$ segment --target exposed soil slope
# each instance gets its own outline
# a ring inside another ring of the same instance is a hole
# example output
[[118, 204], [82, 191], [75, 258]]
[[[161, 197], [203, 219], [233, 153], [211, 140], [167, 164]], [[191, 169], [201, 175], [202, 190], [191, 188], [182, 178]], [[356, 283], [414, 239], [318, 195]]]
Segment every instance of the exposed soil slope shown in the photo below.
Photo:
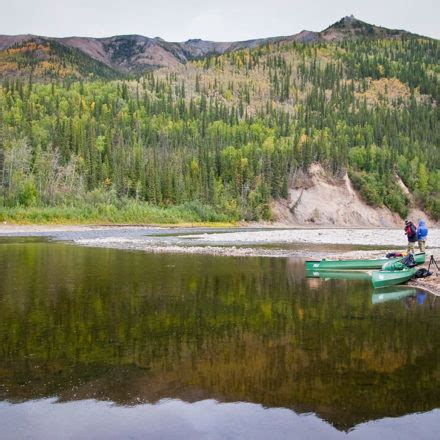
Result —
[[[364, 201], [353, 187], [351, 182], [346, 173], [340, 180], [329, 176], [320, 164], [312, 164], [308, 174], [298, 172], [293, 181], [289, 193], [289, 200], [278, 200], [273, 203], [272, 209], [275, 221], [285, 224], [332, 226], [370, 227], [398, 227], [402, 225], [402, 220], [398, 214], [392, 212], [386, 207], [379, 208], [370, 206]], [[408, 217], [416, 222], [420, 218], [427, 219], [432, 226], [436, 223], [418, 208], [412, 208]], [[404, 185], [400, 180], [398, 185]]]

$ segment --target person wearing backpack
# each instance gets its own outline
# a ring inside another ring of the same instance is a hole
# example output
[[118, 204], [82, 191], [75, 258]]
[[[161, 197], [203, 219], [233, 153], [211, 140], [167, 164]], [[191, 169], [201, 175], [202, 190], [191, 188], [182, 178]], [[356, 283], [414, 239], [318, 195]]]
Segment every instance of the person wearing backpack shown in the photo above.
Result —
[[417, 230], [415, 226], [411, 221], [407, 220], [406, 219], [404, 230], [408, 240], [408, 245], [407, 249], [409, 253], [414, 253], [415, 248], [415, 244], [418, 240], [417, 235]]
[[426, 240], [428, 233], [428, 229], [424, 220], [420, 219], [419, 222], [417, 230], [417, 234], [418, 244], [420, 251], [421, 252], [425, 252], [426, 246]]

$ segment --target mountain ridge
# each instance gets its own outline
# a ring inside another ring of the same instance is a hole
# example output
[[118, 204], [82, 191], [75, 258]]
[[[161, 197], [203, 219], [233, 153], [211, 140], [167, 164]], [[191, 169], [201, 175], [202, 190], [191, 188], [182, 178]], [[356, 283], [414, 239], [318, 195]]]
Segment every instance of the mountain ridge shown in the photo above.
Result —
[[[20, 66], [26, 65], [26, 60], [31, 67], [30, 71], [40, 63], [46, 66], [47, 62], [54, 64], [48, 71], [38, 71], [36, 76], [51, 77], [69, 73], [73, 76], [81, 79], [98, 76], [106, 78], [141, 73], [163, 67], [171, 67], [214, 54], [222, 54], [243, 49], [251, 49], [268, 44], [287, 44], [293, 42], [303, 43], [338, 42], [348, 39], [365, 38], [397, 38], [403, 36], [417, 36], [404, 30], [390, 29], [370, 24], [357, 19], [352, 15], [343, 18], [320, 32], [304, 30], [293, 35], [251, 39], [240, 41], [219, 42], [195, 38], [180, 42], [168, 42], [159, 37], [147, 37], [139, 34], [117, 35], [106, 37], [83, 37], [79, 36], [61, 37], [49, 37], [30, 34], [10, 35], [0, 35], [0, 71], [9, 76], [22, 76], [28, 74], [28, 70], [21, 71]], [[79, 52], [92, 59], [88, 62], [90, 66], [83, 74], [79, 68], [70, 62], [71, 69], [63, 70], [56, 67], [58, 63], [64, 66], [66, 58], [82, 58]], [[66, 48], [67, 54], [63, 57], [61, 47], [57, 46], [59, 59], [52, 56], [50, 42], [61, 45]], [[35, 42], [45, 44], [45, 50], [39, 52], [31, 44]], [[16, 50], [21, 52], [22, 58], [17, 62], [10, 52]], [[101, 66], [106, 66], [113, 71], [111, 72]], [[5, 64], [9, 66], [9, 70], [5, 69]], [[99, 74], [102, 68], [103, 74]]]

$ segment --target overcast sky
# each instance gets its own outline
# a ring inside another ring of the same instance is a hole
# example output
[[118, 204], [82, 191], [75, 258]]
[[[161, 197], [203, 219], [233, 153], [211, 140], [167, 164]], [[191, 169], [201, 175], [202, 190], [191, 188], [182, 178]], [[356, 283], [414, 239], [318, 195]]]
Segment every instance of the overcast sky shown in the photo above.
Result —
[[183, 41], [193, 37], [218, 41], [233, 41], [263, 37], [294, 34], [304, 29], [319, 31], [346, 15], [354, 14], [359, 19], [377, 25], [406, 30], [440, 39], [440, 0], [249, 0], [65, 0], [0, 0], [0, 34], [15, 34], [28, 33], [50, 36], [69, 36], [74, 35], [99, 37], [126, 34], [139, 34], [151, 37], [159, 36], [169, 41]]

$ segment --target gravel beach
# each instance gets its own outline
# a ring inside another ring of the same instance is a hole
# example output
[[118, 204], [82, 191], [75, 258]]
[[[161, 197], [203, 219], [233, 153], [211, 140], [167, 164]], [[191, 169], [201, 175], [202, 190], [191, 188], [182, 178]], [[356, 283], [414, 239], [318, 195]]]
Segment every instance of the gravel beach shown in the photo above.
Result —
[[[110, 226], [20, 225], [0, 225], [0, 237], [39, 236], [72, 243], [83, 246], [134, 250], [155, 253], [199, 254], [244, 257], [249, 256], [270, 257], [335, 258], [339, 259], [352, 258], [369, 258], [380, 257], [389, 251], [404, 251], [406, 247], [406, 239], [402, 229], [369, 229], [347, 228], [306, 229], [302, 228], [271, 228], [263, 227], [223, 229], [209, 228], [193, 228], [145, 226]], [[440, 274], [435, 266], [431, 266], [432, 277], [410, 281], [412, 285], [429, 289], [432, 293], [440, 295]], [[430, 229], [427, 250], [427, 267], [431, 254], [440, 264], [440, 229]]]

